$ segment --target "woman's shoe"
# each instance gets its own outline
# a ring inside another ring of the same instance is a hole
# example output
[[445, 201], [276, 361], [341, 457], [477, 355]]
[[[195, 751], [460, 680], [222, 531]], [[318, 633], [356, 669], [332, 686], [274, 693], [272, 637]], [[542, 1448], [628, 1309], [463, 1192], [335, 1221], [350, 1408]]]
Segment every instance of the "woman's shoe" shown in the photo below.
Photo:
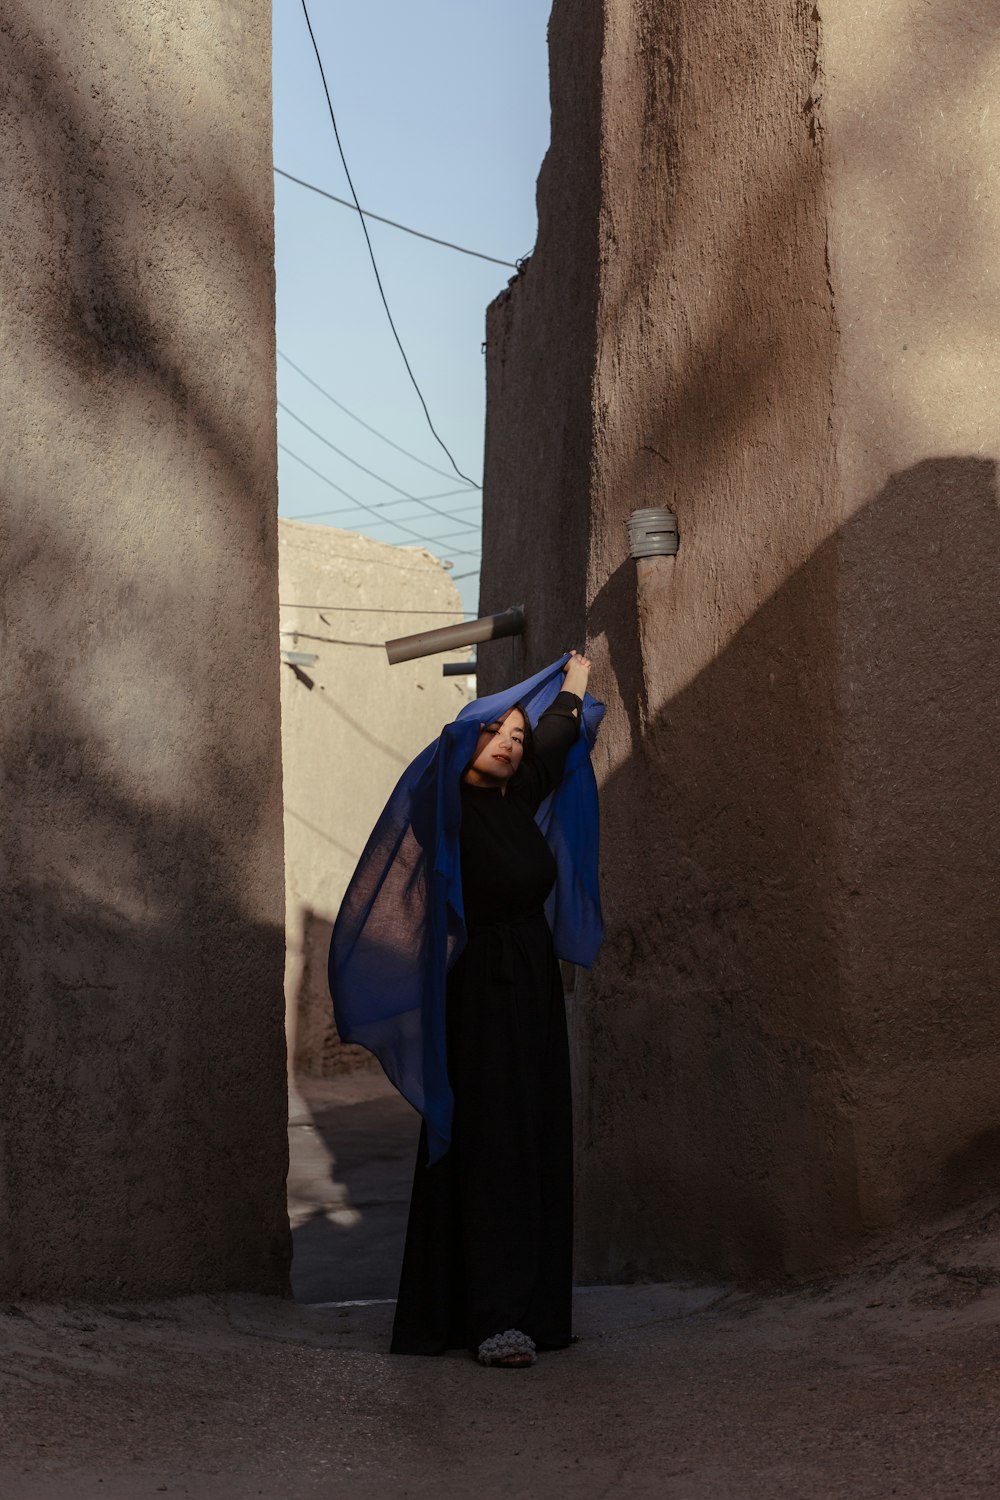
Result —
[[527, 1335], [516, 1329], [509, 1329], [483, 1341], [478, 1348], [478, 1360], [488, 1366], [506, 1369], [527, 1369], [536, 1362], [535, 1342]]

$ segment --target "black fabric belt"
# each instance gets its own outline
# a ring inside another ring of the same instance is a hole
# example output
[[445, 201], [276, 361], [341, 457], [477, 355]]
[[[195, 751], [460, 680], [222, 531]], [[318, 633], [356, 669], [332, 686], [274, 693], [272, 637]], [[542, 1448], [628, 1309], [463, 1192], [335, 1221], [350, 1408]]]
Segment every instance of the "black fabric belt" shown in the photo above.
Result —
[[517, 930], [537, 925], [538, 921], [546, 921], [544, 910], [540, 908], [533, 912], [522, 914], [505, 920], [479, 924], [469, 929], [469, 937], [478, 937], [495, 932], [500, 938], [500, 963], [498, 978], [507, 983], [514, 983], [514, 935]]

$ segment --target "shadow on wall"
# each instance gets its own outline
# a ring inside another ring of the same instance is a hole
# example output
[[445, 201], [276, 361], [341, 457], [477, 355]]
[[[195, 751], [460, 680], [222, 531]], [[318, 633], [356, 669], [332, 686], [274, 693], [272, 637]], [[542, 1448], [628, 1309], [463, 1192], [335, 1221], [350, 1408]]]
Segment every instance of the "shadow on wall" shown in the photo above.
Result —
[[[159, 192], [115, 162], [131, 163], [133, 147], [122, 142], [123, 118], [115, 116], [116, 91], [95, 85], [86, 94], [53, 45], [54, 37], [35, 28], [30, 7], [12, 0], [7, 8], [1, 50], [12, 112], [20, 122], [33, 169], [26, 183], [23, 234], [37, 236], [39, 256], [33, 280], [44, 277], [45, 296], [33, 300], [31, 315], [42, 353], [58, 372], [69, 370], [87, 384], [90, 401], [98, 407], [123, 380], [163, 403], [214, 457], [211, 489], [225, 488], [232, 503], [257, 502], [273, 489], [273, 427], [259, 427], [257, 408], [238, 378], [218, 380], [219, 356], [205, 358], [202, 326], [179, 315], [176, 284], [190, 271], [189, 295], [211, 296], [211, 267], [190, 238], [194, 226], [211, 236], [220, 272], [219, 295], [235, 306], [234, 319], [257, 329], [258, 268], [271, 227], [258, 202], [241, 190], [240, 175], [218, 139], [207, 135], [189, 171], [178, 171], [171, 131], [158, 138], [158, 156], [146, 156], [150, 177], [160, 168]], [[152, 242], [175, 274], [152, 277], [142, 248]], [[213, 205], [210, 220], [190, 201], [192, 179], [200, 174], [198, 189]], [[231, 273], [239, 265], [252, 268], [245, 278]], [[33, 286], [26, 278], [22, 292], [30, 297]], [[263, 264], [273, 266], [268, 248]]]
[[346, 1044], [341, 1041], [335, 1026], [328, 982], [328, 959], [333, 923], [303, 905], [300, 916], [301, 961], [291, 1003], [295, 1037], [293, 1067], [296, 1083], [311, 1078], [330, 1078], [352, 1071], [380, 1072], [379, 1064], [367, 1050], [355, 1044]]
[[[13, 1296], [168, 1295], [197, 1291], [286, 1292], [290, 1245], [281, 1192], [285, 1168], [280, 981], [284, 936], [281, 928], [248, 921], [226, 843], [201, 820], [141, 800], [117, 782], [91, 724], [47, 680], [40, 662], [31, 680], [32, 711], [5, 726], [5, 764], [26, 789], [20, 813], [4, 830], [6, 936], [0, 957], [4, 1001], [0, 1282]], [[219, 775], [219, 803], [230, 794]]]
[[[985, 176], [949, 169], [950, 149], [909, 149], [921, 126], [970, 98], [1000, 20], [980, 4], [971, 18], [912, 14], [889, 61], [856, 66], [857, 96], [836, 127], [836, 162], [824, 160], [823, 18], [810, 7], [679, 6], [602, 12], [606, 30], [584, 75], [576, 39], [553, 29], [553, 172], [539, 182], [539, 243], [528, 272], [492, 308], [482, 608], [497, 608], [520, 577], [530, 618], [529, 670], [555, 654], [582, 585], [603, 586], [587, 612], [588, 642], [609, 651], [609, 731], [632, 734], [601, 794], [608, 943], [573, 1001], [579, 1122], [581, 1267], [587, 1280], [669, 1276], [688, 1269], [764, 1277], [830, 1266], [872, 1228], [911, 1220], [985, 1185], [1000, 1089], [992, 1016], [998, 979], [996, 750], [998, 725], [997, 514], [994, 465], [974, 455], [973, 420], [936, 440], [961, 388], [949, 380], [933, 413], [891, 382], [890, 330], [925, 330], [950, 351], [989, 302], [993, 261]], [[627, 510], [668, 503], [703, 545], [678, 556], [658, 649], [669, 654], [671, 619], [683, 619], [708, 665], [680, 690], [668, 669], [648, 692], [641, 661], [634, 564], [621, 561]], [[948, 452], [896, 473], [881, 489], [843, 489], [833, 418], [863, 416], [858, 463], [885, 453]], [[888, 286], [848, 268], [839, 320], [836, 228], [890, 268]], [[881, 369], [861, 369], [866, 344], [848, 329], [861, 304], [886, 344]], [[581, 92], [601, 104], [599, 141], [566, 114]], [[867, 209], [900, 181], [884, 237]], [[567, 271], [600, 290], [563, 305]], [[480, 656], [485, 689], [506, 680], [488, 646]], [[743, 601], [768, 600], [731, 639]], [[576, 545], [589, 526], [587, 557], [566, 557], [562, 532]], [[929, 193], [946, 208], [937, 227], [926, 216]], [[968, 344], [988, 390], [987, 353]], [[869, 502], [844, 526], [843, 509]]]
[[[914, 1220], [997, 1184], [991, 1146], [1000, 1127], [1000, 1056], [994, 1028], [1000, 969], [1000, 800], [996, 795], [1000, 715], [1000, 616], [996, 608], [1000, 531], [994, 463], [973, 457], [930, 459], [896, 475], [765, 604], [712, 663], [658, 714], [635, 753], [602, 788], [603, 816], [616, 832], [608, 940], [574, 1027], [581, 1088], [579, 1147], [584, 1159], [579, 1242], [586, 1279], [661, 1278], [688, 1269], [764, 1277], [828, 1268], [871, 1230]], [[607, 627], [610, 652], [634, 660], [634, 611], [625, 598], [630, 563], [615, 574], [594, 613]]]
[[[12, 1296], [142, 1296], [211, 1291], [287, 1292], [290, 1242], [283, 1204], [285, 1105], [281, 1000], [283, 933], [279, 921], [281, 848], [276, 662], [252, 725], [246, 722], [247, 674], [274, 664], [277, 611], [273, 530], [274, 426], [259, 421], [265, 374], [233, 353], [256, 338], [271, 266], [269, 214], [241, 192], [219, 117], [202, 141], [176, 99], [175, 131], [157, 129], [154, 93], [131, 115], [122, 65], [131, 44], [113, 21], [75, 50], [70, 23], [57, 35], [34, 26], [28, 6], [7, 6], [0, 44], [17, 141], [6, 183], [21, 252], [8, 283], [8, 398], [0, 543], [6, 569], [2, 594], [4, 717], [3, 929], [0, 942], [3, 1098], [0, 1104], [0, 1283]], [[231, 644], [240, 671], [219, 671], [219, 644]], [[86, 75], [92, 56], [111, 64], [99, 87]], [[216, 302], [221, 322], [200, 321], [198, 298]]]

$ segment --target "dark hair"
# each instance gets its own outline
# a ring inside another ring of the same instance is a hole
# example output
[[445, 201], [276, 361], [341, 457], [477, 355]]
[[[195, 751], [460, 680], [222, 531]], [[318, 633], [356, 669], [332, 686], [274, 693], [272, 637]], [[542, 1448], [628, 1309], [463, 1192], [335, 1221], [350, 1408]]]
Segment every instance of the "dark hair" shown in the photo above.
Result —
[[521, 714], [524, 726], [522, 763], [529, 762], [534, 758], [534, 733], [527, 712], [520, 703], [515, 703], [504, 717], [506, 719], [510, 713], [516, 710]]
[[[516, 709], [522, 716], [524, 728], [523, 735], [523, 746], [521, 766], [531, 762], [534, 757], [534, 738], [531, 724], [526, 711], [521, 704], [517, 703], [503, 715], [487, 722], [491, 723], [504, 721]], [[472, 764], [471, 760], [463, 769], [461, 777], [463, 781]], [[484, 732], [488, 727], [488, 723], [482, 726]]]
[[[502, 723], [516, 710], [521, 714], [524, 726], [523, 735], [523, 741], [522, 764], [529, 762], [534, 758], [534, 736], [530, 720], [526, 711], [522, 704], [516, 702], [505, 714], [496, 716], [489, 723]], [[488, 724], [483, 725], [484, 732], [488, 728]]]

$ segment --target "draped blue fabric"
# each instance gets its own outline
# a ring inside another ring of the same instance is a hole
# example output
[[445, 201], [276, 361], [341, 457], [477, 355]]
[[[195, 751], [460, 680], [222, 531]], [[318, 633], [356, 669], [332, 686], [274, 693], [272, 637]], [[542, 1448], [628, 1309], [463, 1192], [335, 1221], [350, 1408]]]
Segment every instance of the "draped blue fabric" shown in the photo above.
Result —
[[[343, 900], [333, 931], [329, 960], [329, 979], [338, 1031], [343, 1041], [360, 1044], [377, 1056], [390, 1080], [426, 1120], [431, 1162], [439, 1158], [450, 1144], [453, 1099], [446, 1068], [445, 1041], [446, 976], [466, 940], [460, 864], [461, 776], [473, 756], [481, 728], [520, 703], [534, 725], [562, 688], [565, 656], [526, 681], [468, 704], [403, 773], [370, 837]], [[596, 781], [589, 756], [605, 706], [587, 695], [583, 704], [581, 733], [570, 750], [562, 783], [543, 803], [536, 817], [557, 861], [558, 877], [546, 908], [557, 956], [587, 967], [595, 960], [603, 935], [598, 884], [598, 809]]]

